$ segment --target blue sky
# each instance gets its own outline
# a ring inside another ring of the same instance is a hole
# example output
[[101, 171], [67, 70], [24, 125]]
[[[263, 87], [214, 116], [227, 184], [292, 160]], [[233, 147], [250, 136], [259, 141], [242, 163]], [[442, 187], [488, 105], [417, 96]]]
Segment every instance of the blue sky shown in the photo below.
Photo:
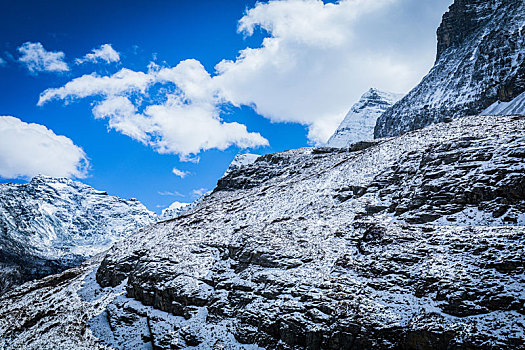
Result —
[[[435, 31], [450, 1], [383, 0], [327, 2], [311, 0], [288, 0], [268, 2], [242, 1], [60, 1], [2, 1], [0, 11], [0, 116], [13, 116], [3, 124], [5, 146], [0, 140], [0, 175], [3, 181], [22, 181], [39, 172], [76, 177], [94, 187], [125, 198], [136, 197], [152, 210], [158, 211], [174, 201], [189, 202], [205, 190], [210, 190], [236, 154], [247, 152], [263, 154], [322, 143], [331, 133], [360, 95], [370, 87], [405, 93], [419, 81], [432, 65], [435, 54]], [[106, 44], [118, 58], [96, 54]], [[111, 81], [126, 82], [125, 88], [110, 88]], [[34, 149], [49, 142], [53, 145], [40, 150]]]

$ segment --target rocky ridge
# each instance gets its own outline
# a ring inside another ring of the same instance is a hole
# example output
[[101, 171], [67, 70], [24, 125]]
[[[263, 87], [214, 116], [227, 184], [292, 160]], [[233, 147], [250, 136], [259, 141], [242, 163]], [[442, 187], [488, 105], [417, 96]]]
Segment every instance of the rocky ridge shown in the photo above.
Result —
[[113, 243], [140, 228], [156, 221], [156, 215], [148, 210], [137, 200], [125, 200], [94, 189], [82, 183], [64, 178], [55, 178], [39, 175], [26, 184], [0, 183], [0, 292], [26, 281], [62, 271], [67, 268], [78, 265], [83, 261], [109, 248]]
[[415, 130], [431, 124], [462, 116], [477, 115], [498, 101], [508, 102], [525, 92], [525, 0], [456, 0], [444, 16], [442, 23], [438, 30], [438, 51], [436, 64], [421, 83], [395, 105], [379, 117], [375, 129], [375, 138], [399, 135], [411, 130]]
[[[181, 348], [216, 349], [516, 349], [525, 348], [524, 239], [525, 185], [524, 178], [525, 116], [486, 116], [462, 118], [390, 139], [376, 141], [345, 149], [309, 148], [267, 155], [226, 175], [211, 194], [189, 212], [174, 219], [153, 225], [116, 244], [103, 259], [68, 272], [29, 284], [4, 296], [0, 303], [0, 347], [34, 349], [62, 343], [81, 349], [177, 349]], [[66, 325], [68, 318], [76, 321]]]

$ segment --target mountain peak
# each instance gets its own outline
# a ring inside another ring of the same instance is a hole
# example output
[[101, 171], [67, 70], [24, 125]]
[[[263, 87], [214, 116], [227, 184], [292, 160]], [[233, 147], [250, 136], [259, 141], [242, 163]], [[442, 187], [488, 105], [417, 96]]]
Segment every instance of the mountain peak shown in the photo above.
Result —
[[352, 107], [339, 127], [331, 138], [327, 141], [327, 146], [340, 148], [349, 146], [357, 142], [365, 140], [373, 139], [373, 131], [378, 117], [383, 113], [402, 97], [403, 95], [382, 91], [375, 88], [371, 88], [363, 94], [358, 102]]
[[437, 32], [438, 40], [437, 61], [427, 76], [404, 98], [379, 118], [375, 130], [375, 138], [395, 136], [450, 119], [470, 115], [478, 115], [497, 101], [506, 102], [511, 101], [525, 91], [525, 37], [523, 33], [523, 24], [525, 20], [525, 1], [485, 0], [456, 0], [445, 15]]

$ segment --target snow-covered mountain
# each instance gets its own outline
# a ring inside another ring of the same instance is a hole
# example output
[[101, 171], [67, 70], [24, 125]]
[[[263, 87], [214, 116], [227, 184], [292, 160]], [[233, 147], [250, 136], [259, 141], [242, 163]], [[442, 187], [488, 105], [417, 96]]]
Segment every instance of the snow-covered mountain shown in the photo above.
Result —
[[508, 102], [525, 92], [525, 0], [456, 0], [444, 16], [442, 23], [438, 30], [438, 44], [437, 61], [430, 72], [417, 87], [379, 118], [375, 130], [375, 137], [394, 136], [435, 123], [466, 115], [477, 115], [498, 101]]
[[495, 103], [481, 113], [483, 115], [525, 115], [525, 92], [520, 95], [509, 102], [501, 102], [499, 101]]
[[[525, 349], [525, 116], [459, 116], [469, 109], [480, 112], [494, 103], [496, 98], [484, 100], [481, 80], [493, 76], [515, 90], [505, 90], [505, 99], [518, 95], [519, 73], [514, 83], [509, 80], [515, 65], [507, 62], [523, 37], [523, 0], [456, 0], [439, 31], [440, 37], [438, 65], [418, 88], [385, 113], [387, 124], [377, 126], [382, 134], [403, 134], [343, 148], [305, 148], [261, 156], [227, 171], [214, 190], [184, 215], [149, 226], [115, 244], [104, 256], [97, 256], [77, 268], [23, 285], [0, 297], [0, 348], [13, 349], [264, 349], [303, 350], [319, 349], [480, 350]], [[480, 42], [479, 54], [465, 56], [465, 42]], [[495, 54], [502, 58], [501, 65], [507, 67], [491, 75], [486, 69], [495, 65]], [[392, 109], [400, 112], [399, 125], [395, 124]], [[478, 36], [480, 27], [485, 27], [487, 40]], [[433, 118], [423, 119], [432, 104]], [[463, 59], [473, 57], [475, 68]], [[440, 119], [448, 121], [419, 128]], [[438, 103], [439, 94], [449, 105]], [[515, 36], [518, 23], [522, 31]]]
[[159, 216], [160, 221], [168, 220], [176, 217], [183, 214], [184, 213], [189, 210], [193, 207], [192, 203], [188, 203], [175, 201], [171, 205], [166, 208], [162, 210], [160, 217]]
[[256, 154], [244, 153], [246, 154], [240, 154], [236, 155], [226, 170], [224, 175], [225, 175], [233, 171], [237, 170], [241, 167], [247, 165], [252, 164], [261, 156]]
[[156, 215], [148, 210], [136, 199], [125, 200], [94, 189], [80, 182], [62, 178], [55, 178], [44, 176], [36, 176], [27, 184], [0, 183], [0, 292], [12, 286], [25, 281], [61, 271], [65, 268], [77, 265], [87, 258], [106, 250], [115, 242], [140, 228], [156, 221]]
[[82, 267], [27, 284], [0, 298], [0, 348], [29, 349], [68, 347], [79, 349], [256, 349], [521, 349], [525, 348], [525, 316], [523, 271], [525, 210], [525, 167], [523, 146], [525, 139], [525, 116], [478, 116], [462, 118], [374, 143], [365, 149], [307, 148], [258, 157], [257, 161], [226, 174], [215, 190], [187, 214], [148, 227], [115, 244], [102, 261], [95, 259]]
[[370, 140], [374, 138], [374, 129], [377, 120], [386, 110], [392, 106], [403, 97], [403, 95], [386, 92], [371, 88], [360, 99], [356, 104], [352, 106], [350, 110], [332, 137], [328, 141], [326, 145], [329, 147], [347, 147], [360, 141]]

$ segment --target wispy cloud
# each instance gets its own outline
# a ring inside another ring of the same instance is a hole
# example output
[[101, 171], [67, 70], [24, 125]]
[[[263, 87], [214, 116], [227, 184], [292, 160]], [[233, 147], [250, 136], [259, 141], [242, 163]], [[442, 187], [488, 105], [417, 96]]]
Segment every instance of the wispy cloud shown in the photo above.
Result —
[[207, 194], [207, 189], [203, 188], [199, 188], [201, 189], [194, 189], [192, 192], [192, 196], [195, 197], [199, 197], [203, 196], [206, 192]]
[[172, 196], [185, 197], [184, 195], [179, 192], [175, 191], [161, 191], [157, 193], [162, 196]]
[[79, 58], [75, 60], [76, 64], [82, 64], [88, 62], [96, 63], [101, 61], [106, 63], [119, 62], [120, 60], [120, 53], [113, 49], [113, 47], [109, 44], [104, 44], [97, 48], [93, 49], [91, 53], [86, 54], [83, 58]]
[[5, 66], [6, 65], [6, 61], [2, 58], [0, 56], [0, 67]]
[[186, 171], [182, 171], [176, 168], [173, 168], [172, 171], [173, 174], [183, 179], [190, 174], [190, 173]]
[[40, 124], [29, 124], [11, 116], [0, 116], [0, 177], [7, 178], [26, 178], [41, 174], [52, 176], [67, 177], [85, 177], [89, 164], [84, 151], [74, 144], [72, 140], [64, 136], [57, 135], [51, 130]]
[[51, 52], [46, 50], [41, 43], [26, 42], [19, 47], [18, 51], [20, 54], [19, 60], [28, 70], [31, 74], [37, 74], [40, 72], [65, 72], [70, 70], [68, 65], [64, 60], [66, 55], [62, 52]]

